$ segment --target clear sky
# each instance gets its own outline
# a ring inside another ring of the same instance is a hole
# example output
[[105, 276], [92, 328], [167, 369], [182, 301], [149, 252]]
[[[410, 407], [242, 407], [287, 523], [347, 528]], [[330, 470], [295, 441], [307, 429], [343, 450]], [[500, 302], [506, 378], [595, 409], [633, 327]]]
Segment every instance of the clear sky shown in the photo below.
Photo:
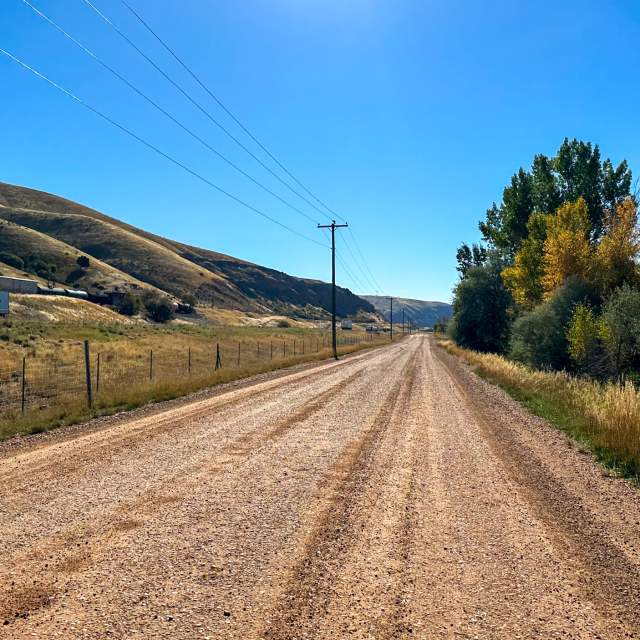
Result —
[[[478, 240], [477, 222], [519, 165], [529, 165], [534, 152], [554, 153], [565, 135], [594, 141], [616, 162], [626, 157], [634, 170], [640, 171], [639, 103], [640, 5], [637, 1], [588, 1], [306, 0], [129, 0], [227, 105], [306, 186], [349, 221], [372, 272], [385, 294], [448, 301], [456, 278], [455, 251], [460, 242]], [[329, 252], [261, 219], [162, 159], [3, 57], [0, 61], [0, 180], [58, 193], [153, 232], [307, 277], [330, 278]], [[247, 181], [161, 115], [17, 0], [0, 1], [0, 45], [221, 186], [301, 232], [323, 240], [314, 225]], [[319, 222], [328, 221], [286, 189], [230, 141], [103, 23], [81, 0], [29, 0], [215, 147]], [[117, 0], [91, 0], [236, 134], [242, 135], [211, 100], [199, 90]], [[362, 294], [372, 288], [355, 285], [339, 266], [338, 282]], [[341, 243], [339, 248], [353, 271], [364, 279]]]

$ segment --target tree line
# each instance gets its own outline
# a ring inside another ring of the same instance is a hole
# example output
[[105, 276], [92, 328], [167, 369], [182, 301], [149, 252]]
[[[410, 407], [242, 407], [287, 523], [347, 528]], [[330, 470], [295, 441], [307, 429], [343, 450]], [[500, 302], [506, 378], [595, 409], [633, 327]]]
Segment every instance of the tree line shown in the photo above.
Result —
[[529, 170], [520, 168], [504, 189], [501, 202], [488, 208], [479, 225], [483, 243], [471, 245], [464, 244], [457, 250], [457, 269], [461, 277], [454, 290], [454, 312], [450, 327], [451, 336], [459, 345], [479, 351], [496, 352], [536, 368], [571, 371], [603, 379], [633, 375], [640, 370], [640, 272], [638, 266], [640, 239], [636, 196], [632, 192], [632, 174], [625, 160], [615, 167], [609, 158], [602, 160], [599, 147], [583, 141], [565, 139], [554, 157], [536, 154]]

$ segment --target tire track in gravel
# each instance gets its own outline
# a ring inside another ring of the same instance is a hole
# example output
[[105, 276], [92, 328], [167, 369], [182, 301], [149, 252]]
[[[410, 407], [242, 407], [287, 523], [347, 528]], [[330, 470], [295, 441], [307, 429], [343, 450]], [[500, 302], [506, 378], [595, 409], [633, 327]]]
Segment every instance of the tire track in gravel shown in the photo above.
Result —
[[[81, 461], [87, 457], [87, 444], [89, 443], [98, 461], [107, 459], [100, 455], [106, 452], [116, 456], [120, 451], [131, 447], [142, 438], [149, 439], [170, 431], [176, 431], [197, 417], [204, 417], [208, 419], [241, 402], [252, 403], [277, 388], [285, 394], [289, 387], [296, 386], [303, 380], [310, 383], [335, 369], [336, 363], [331, 363], [320, 368], [293, 374], [284, 378], [259, 384], [257, 388], [250, 387], [214, 398], [197, 401], [190, 406], [173, 409], [159, 416], [155, 415], [136, 421], [134, 427], [125, 422], [108, 429], [80, 436], [72, 441], [51, 445], [52, 450], [61, 450], [66, 458], [50, 461], [51, 451], [46, 451], [50, 447], [38, 449], [41, 464], [30, 463], [29, 472], [34, 475], [49, 471], [53, 476], [82, 472], [83, 468]], [[17, 467], [13, 466], [5, 471], [0, 472], [0, 482], [3, 487], [9, 487]], [[362, 365], [360, 360], [371, 353], [366, 353], [345, 361], [343, 366], [350, 367]], [[23, 467], [18, 475], [21, 482], [25, 482]], [[175, 420], [178, 415], [181, 421]]]
[[[528, 447], [518, 433], [523, 425], [505, 420], [504, 405], [488, 402], [484, 392], [488, 383], [478, 379], [456, 359], [437, 347], [436, 357], [473, 413], [491, 450], [543, 525], [562, 561], [570, 567], [583, 595], [604, 618], [615, 619], [625, 626], [618, 630], [619, 637], [640, 637], [640, 564], [625, 551], [626, 540], [616, 540], [608, 531], [606, 525], [598, 515], [589, 509], [579, 495], [569, 492], [551, 471], [546, 461]], [[547, 451], [547, 456], [554, 456], [553, 452]]]
[[[334, 603], [336, 582], [339, 578], [345, 561], [365, 526], [367, 512], [375, 510], [376, 494], [361, 504], [369, 488], [368, 481], [387, 433], [394, 424], [401, 425], [416, 381], [419, 351], [415, 351], [412, 355], [385, 399], [370, 427], [359, 440], [348, 447], [338, 461], [333, 471], [334, 481], [328, 492], [328, 502], [315, 528], [305, 543], [303, 555], [293, 570], [286, 589], [275, 604], [269, 625], [258, 633], [258, 637], [268, 640], [285, 640], [297, 638], [329, 637], [323, 627]], [[395, 620], [402, 616], [398, 611], [402, 604], [401, 599], [393, 598], [391, 604], [395, 611], [390, 618]], [[337, 631], [334, 620], [331, 626], [337, 637], [346, 630]], [[402, 571], [396, 570], [397, 577]], [[369, 637], [388, 637], [375, 635]]]
[[[34, 555], [31, 551], [13, 557], [12, 562], [0, 569], [0, 576], [8, 569], [11, 576], [11, 565], [18, 566], [24, 562], [40, 560], [39, 579], [38, 585], [25, 585], [21, 582], [13, 580], [0, 605], [0, 618], [9, 621], [26, 617], [34, 611], [47, 606], [55, 592], [56, 575], [62, 572], [74, 572], [79, 570], [98, 554], [97, 549], [109, 547], [106, 543], [120, 534], [140, 526], [142, 520], [151, 517], [167, 504], [177, 501], [201, 481], [202, 474], [206, 473], [210, 478], [223, 470], [227, 463], [237, 463], [240, 458], [245, 458], [258, 452], [270, 442], [284, 436], [286, 432], [339, 398], [339, 393], [363, 376], [361, 368], [309, 399], [298, 409], [265, 429], [258, 428], [242, 435], [221, 449], [213, 459], [180, 472], [166, 480], [165, 484], [180, 487], [180, 491], [167, 497], [164, 487], [150, 491], [130, 502], [120, 505], [105, 517], [92, 521], [84, 527], [74, 529], [40, 544]], [[69, 549], [78, 549], [70, 556]]]

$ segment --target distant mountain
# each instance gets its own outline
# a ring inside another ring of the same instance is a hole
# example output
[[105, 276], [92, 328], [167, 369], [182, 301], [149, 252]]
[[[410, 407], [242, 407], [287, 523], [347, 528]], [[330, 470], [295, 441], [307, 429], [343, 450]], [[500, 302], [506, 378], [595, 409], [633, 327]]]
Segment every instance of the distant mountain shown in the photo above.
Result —
[[[433, 301], [426, 301], [394, 297], [393, 302], [393, 323], [402, 323], [402, 310], [404, 307], [406, 317], [410, 317], [419, 327], [432, 327], [438, 320], [451, 317], [452, 313], [452, 306], [448, 303]], [[365, 295], [360, 296], [372, 304], [379, 313], [389, 320], [390, 310], [390, 302], [388, 297]]]
[[[331, 308], [331, 285], [317, 280], [299, 278], [214, 251], [190, 246], [153, 234], [61, 197], [23, 187], [0, 183], [0, 273], [18, 268], [21, 273], [53, 274], [57, 282], [93, 292], [158, 289], [179, 300], [190, 293], [200, 303], [250, 312], [271, 313], [317, 318], [326, 317]], [[347, 289], [337, 287], [337, 311], [340, 316], [374, 313], [373, 306]], [[81, 254], [90, 257], [89, 268], [79, 268], [76, 261]]]

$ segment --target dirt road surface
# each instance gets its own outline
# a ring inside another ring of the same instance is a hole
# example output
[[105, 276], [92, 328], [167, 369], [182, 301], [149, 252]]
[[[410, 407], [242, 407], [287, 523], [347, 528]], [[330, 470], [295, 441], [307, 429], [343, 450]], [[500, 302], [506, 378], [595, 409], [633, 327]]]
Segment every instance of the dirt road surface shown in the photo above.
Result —
[[501, 391], [485, 383], [424, 336], [413, 336], [394, 345], [260, 382], [180, 406], [150, 411], [94, 429], [5, 450], [0, 459], [0, 638], [334, 639], [441, 638], [585, 638], [640, 638], [640, 493], [626, 482], [609, 477], [563, 435], [521, 409]]

